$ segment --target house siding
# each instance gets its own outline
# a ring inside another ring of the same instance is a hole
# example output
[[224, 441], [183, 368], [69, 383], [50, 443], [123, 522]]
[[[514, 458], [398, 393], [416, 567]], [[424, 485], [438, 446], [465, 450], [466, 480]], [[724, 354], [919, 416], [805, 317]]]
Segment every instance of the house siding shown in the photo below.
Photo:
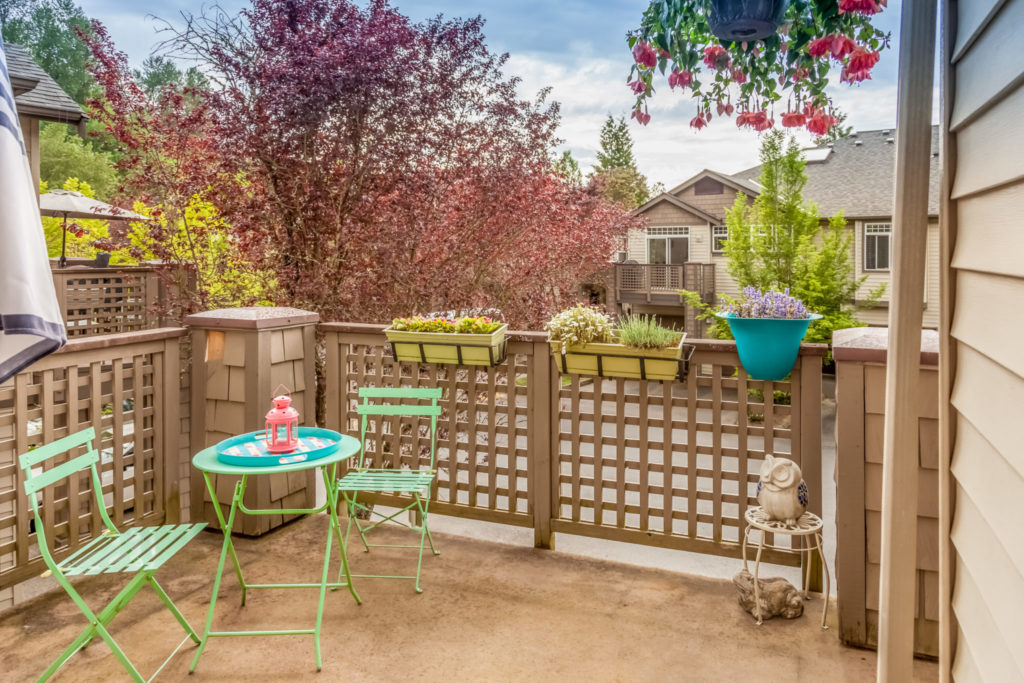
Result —
[[1024, 458], [1018, 427], [1024, 391], [1024, 358], [1020, 353], [1024, 324], [1024, 265], [1019, 258], [1024, 242], [1019, 217], [1024, 210], [1024, 131], [1018, 123], [1024, 103], [1024, 55], [1003, 50], [1024, 22], [1024, 0], [1003, 3], [945, 2], [943, 13], [957, 13], [944, 36], [942, 57], [947, 69], [946, 143], [952, 153], [945, 171], [950, 182], [947, 261], [944, 283], [951, 295], [942, 329], [949, 367], [949, 467], [952, 513], [950, 528], [952, 589], [949, 600], [956, 622], [945, 625], [957, 635], [951, 661], [953, 677], [959, 680], [1024, 681], [1024, 630], [1019, 613], [1024, 601], [1024, 529], [1019, 522], [1019, 501], [1024, 498]]

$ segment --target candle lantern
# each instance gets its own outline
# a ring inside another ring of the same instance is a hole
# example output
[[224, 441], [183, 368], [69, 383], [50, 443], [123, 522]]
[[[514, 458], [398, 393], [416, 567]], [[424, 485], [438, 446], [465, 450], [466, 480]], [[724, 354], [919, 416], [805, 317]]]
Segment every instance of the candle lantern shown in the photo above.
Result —
[[291, 407], [291, 397], [287, 395], [280, 395], [273, 398], [274, 407], [266, 415], [265, 429], [267, 450], [272, 454], [287, 453], [296, 449], [298, 445], [298, 411]]

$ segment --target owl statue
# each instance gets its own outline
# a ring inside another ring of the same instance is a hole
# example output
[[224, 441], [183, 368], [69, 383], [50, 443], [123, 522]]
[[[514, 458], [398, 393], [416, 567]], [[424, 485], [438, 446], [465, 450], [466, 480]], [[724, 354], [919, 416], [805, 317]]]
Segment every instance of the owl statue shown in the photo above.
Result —
[[761, 466], [756, 498], [770, 519], [784, 522], [787, 526], [793, 526], [808, 507], [808, 492], [799, 467], [795, 462], [789, 459], [766, 454], [765, 462]]

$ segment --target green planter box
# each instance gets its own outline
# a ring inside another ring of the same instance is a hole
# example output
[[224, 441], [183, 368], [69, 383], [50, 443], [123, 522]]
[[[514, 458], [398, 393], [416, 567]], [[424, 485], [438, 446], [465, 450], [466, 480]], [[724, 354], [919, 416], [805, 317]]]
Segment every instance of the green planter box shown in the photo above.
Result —
[[549, 342], [556, 363], [563, 374], [574, 374], [654, 380], [674, 380], [685, 376], [687, 360], [683, 358], [685, 335], [683, 333], [677, 346], [664, 349], [636, 349], [617, 343], [591, 343], [566, 347], [559, 341]]
[[401, 361], [482, 366], [495, 366], [504, 361], [505, 355], [507, 323], [489, 334], [445, 333], [400, 331], [387, 328], [384, 332], [391, 345], [395, 359]]

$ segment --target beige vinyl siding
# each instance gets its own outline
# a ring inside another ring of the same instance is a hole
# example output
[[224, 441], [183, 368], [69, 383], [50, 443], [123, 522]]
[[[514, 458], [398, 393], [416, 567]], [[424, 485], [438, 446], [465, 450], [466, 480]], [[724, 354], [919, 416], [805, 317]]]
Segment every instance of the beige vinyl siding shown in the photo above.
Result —
[[689, 244], [689, 261], [703, 263], [711, 263], [711, 227], [706, 221], [700, 223], [691, 225], [690, 229]]
[[[933, 329], [937, 327], [939, 322], [939, 290], [940, 286], [939, 249], [939, 228], [937, 220], [929, 223], [925, 259], [925, 286], [923, 320], [923, 327]], [[848, 224], [855, 231], [854, 242], [854, 258], [857, 277], [867, 277], [860, 290], [859, 296], [863, 296], [881, 284], [886, 284], [886, 289], [880, 300], [884, 302], [890, 301], [891, 289], [891, 271], [873, 271], [864, 269], [864, 228], [865, 224], [892, 223], [890, 217], [873, 220], [858, 221]], [[884, 307], [862, 310], [857, 317], [870, 325], [888, 325], [888, 309]]]
[[628, 235], [627, 242], [627, 259], [635, 261], [639, 263], [644, 263], [646, 259], [646, 230], [631, 230]]
[[[682, 227], [686, 226], [690, 228], [690, 239], [689, 248], [691, 261], [698, 260], [706, 263], [709, 247], [707, 243], [709, 230], [705, 219], [699, 217], [667, 201], [661, 201], [650, 208], [642, 214], [650, 227]], [[647, 257], [646, 230], [634, 230], [629, 233], [627, 240], [628, 259], [642, 263], [646, 263]], [[695, 235], [703, 235], [703, 243], [696, 243]]]
[[951, 401], [954, 430], [950, 468], [954, 493], [952, 526], [953, 566], [952, 608], [959, 632], [951, 670], [957, 680], [1024, 681], [1024, 621], [1020, 615], [1024, 599], [1024, 528], [1020, 524], [1020, 501], [1024, 499], [1024, 450], [1020, 445], [1020, 422], [1024, 399], [1024, 268], [1019, 255], [1024, 252], [1024, 232], [1019, 221], [1024, 209], [1024, 131], [1019, 123], [1024, 104], [1024, 54], [1004, 47], [1015, 40], [1024, 21], [1024, 0], [997, 2], [957, 2], [959, 32], [942, 57], [952, 64], [953, 86], [949, 130], [956, 165], [947, 168], [953, 179], [950, 214], [956, 225], [951, 249], [952, 314], [948, 336], [953, 365]]

